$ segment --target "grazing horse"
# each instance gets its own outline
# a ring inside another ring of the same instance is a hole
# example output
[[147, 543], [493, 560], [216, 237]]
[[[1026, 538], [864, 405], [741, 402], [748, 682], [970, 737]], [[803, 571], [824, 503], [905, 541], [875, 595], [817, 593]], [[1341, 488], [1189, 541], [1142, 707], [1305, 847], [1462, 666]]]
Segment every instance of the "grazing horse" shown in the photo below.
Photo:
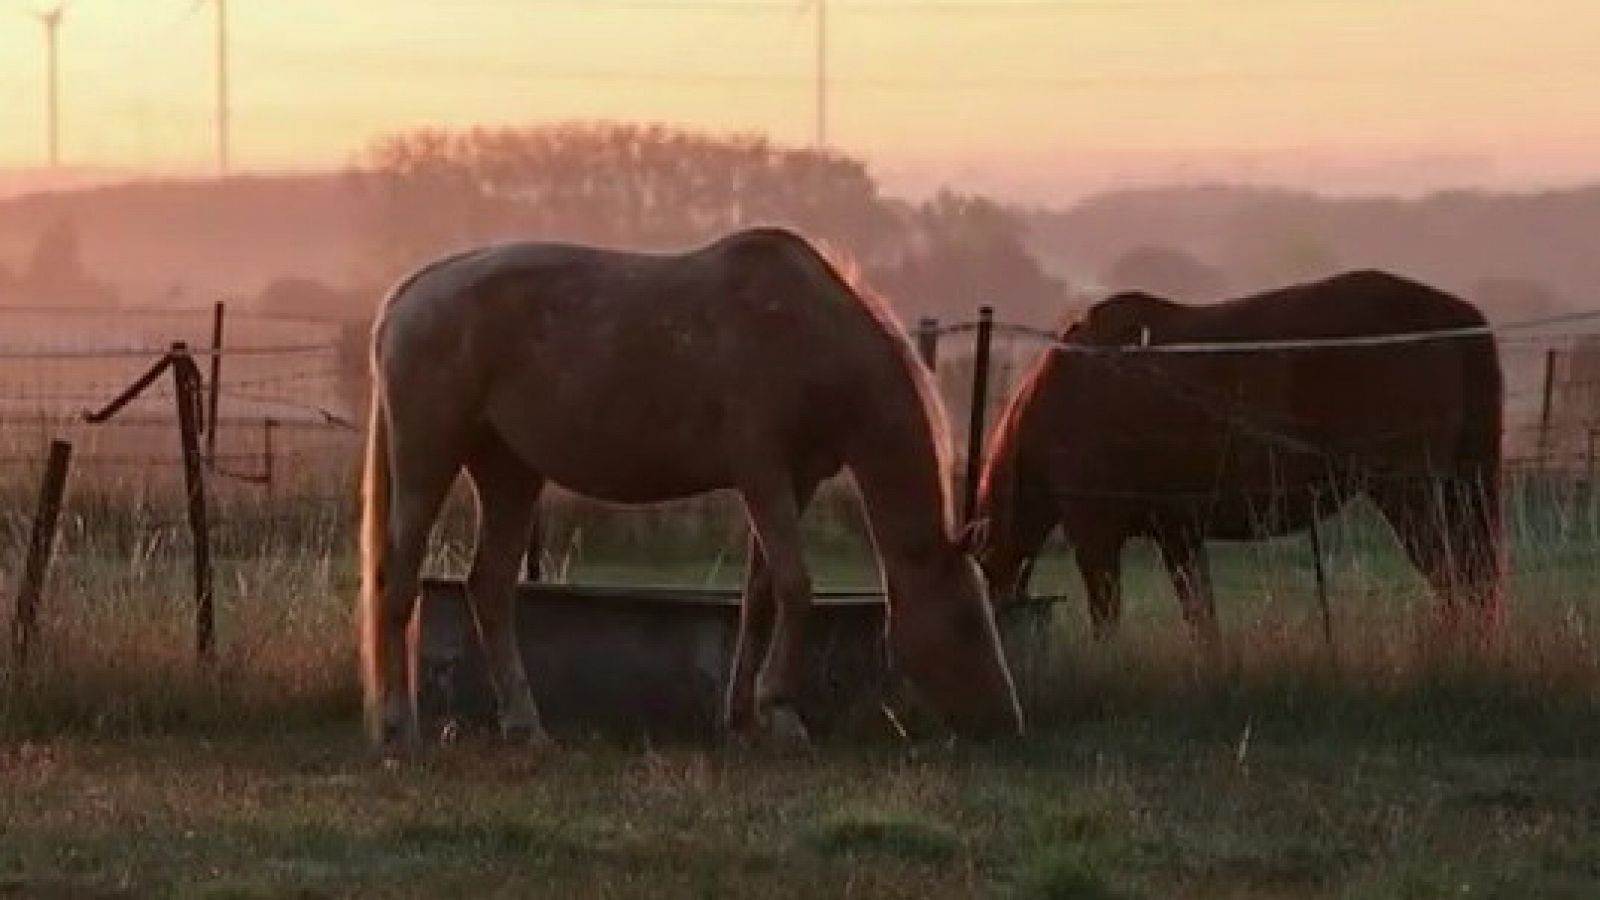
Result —
[[805, 729], [795, 710], [811, 584], [802, 550], [800, 518], [819, 481], [848, 468], [864, 503], [888, 598], [888, 644], [893, 663], [958, 732], [1020, 734], [1021, 715], [981, 574], [954, 528], [946, 479], [947, 429], [926, 373], [885, 306], [853, 288], [806, 241], [784, 230], [754, 228], [682, 254], [646, 254], [551, 243], [513, 243], [456, 254], [419, 270], [393, 289], [374, 328], [374, 389], [366, 459], [361, 612], [363, 679], [369, 732], [385, 748], [416, 741], [414, 639], [407, 645], [425, 546], [440, 505], [460, 470], [468, 472], [478, 504], [477, 542], [466, 585], [507, 736], [547, 741], [514, 637], [512, 593], [541, 487], [548, 482], [605, 501], [639, 505], [729, 488], [741, 496], [753, 532], [726, 715], [731, 731], [803, 741]]
[[[1120, 551], [1128, 538], [1147, 537], [1156, 541], [1187, 620], [1199, 639], [1214, 644], [1218, 637], [1204, 539], [1251, 540], [1305, 529], [1359, 493], [1373, 501], [1454, 621], [1459, 597], [1476, 606], [1491, 625], [1499, 613], [1500, 539], [1499, 493], [1502, 381], [1496, 345], [1476, 307], [1433, 288], [1382, 272], [1360, 271], [1207, 306], [1186, 306], [1141, 293], [1121, 293], [1090, 308], [1023, 380], [1001, 416], [981, 483], [976, 515], [988, 536], [978, 555], [1001, 604], [1025, 594], [1033, 562], [1049, 532], [1059, 523], [1075, 552], [1096, 637], [1111, 635], [1120, 617]], [[1160, 345], [1303, 340], [1307, 344], [1260, 349], [1189, 348], [1200, 352], [1160, 352]], [[1345, 339], [1343, 346], [1306, 346], [1318, 339]], [[1369, 338], [1415, 332], [1415, 339]]]

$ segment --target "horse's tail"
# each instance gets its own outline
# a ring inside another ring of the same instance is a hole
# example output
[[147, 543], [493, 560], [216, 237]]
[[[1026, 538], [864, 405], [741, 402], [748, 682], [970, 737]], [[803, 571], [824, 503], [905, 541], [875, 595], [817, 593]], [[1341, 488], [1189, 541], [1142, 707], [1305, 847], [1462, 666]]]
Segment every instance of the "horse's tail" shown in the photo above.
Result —
[[1503, 376], [1493, 336], [1466, 338], [1463, 348], [1463, 421], [1457, 447], [1457, 473], [1466, 482], [1462, 486], [1472, 501], [1465, 504], [1469, 514], [1461, 525], [1475, 539], [1461, 551], [1470, 554], [1483, 588], [1492, 594], [1487, 599], [1497, 604], [1503, 570], [1502, 481]]
[[361, 586], [358, 615], [361, 674], [365, 709], [369, 729], [377, 728], [381, 714], [381, 699], [377, 694], [380, 660], [379, 648], [383, 602], [385, 558], [387, 552], [390, 491], [388, 424], [381, 382], [374, 371], [364, 467], [361, 536]]

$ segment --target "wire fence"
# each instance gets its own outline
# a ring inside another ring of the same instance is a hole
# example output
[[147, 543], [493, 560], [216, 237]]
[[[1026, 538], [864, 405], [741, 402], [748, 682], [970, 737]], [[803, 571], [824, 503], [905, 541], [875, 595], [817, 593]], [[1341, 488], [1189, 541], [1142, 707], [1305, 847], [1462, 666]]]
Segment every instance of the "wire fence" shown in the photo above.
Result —
[[[73, 561], [180, 559], [186, 546], [185, 477], [173, 386], [155, 382], [110, 422], [90, 425], [83, 416], [113, 399], [180, 340], [197, 360], [216, 408], [203, 416], [211, 537], [220, 560], [285, 554], [340, 561], [352, 555], [366, 394], [365, 330], [332, 323], [231, 315], [217, 343], [215, 311], [207, 310], [112, 315], [0, 309], [0, 489], [8, 497], [2, 523], [9, 540], [2, 575], [13, 584], [27, 538], [33, 500], [53, 440], [68, 440], [76, 449], [58, 553]], [[1563, 577], [1600, 559], [1600, 330], [1582, 330], [1600, 317], [1588, 315], [1494, 328], [1505, 380], [1504, 439], [1514, 571], [1524, 578]], [[718, 498], [622, 512], [556, 493], [547, 504], [545, 542], [552, 555], [678, 545], [725, 581], [743, 553], [743, 518], [731, 500]], [[977, 322], [924, 323], [913, 333], [935, 373], [958, 447], [969, 447], [974, 423], [986, 435], [1017, 383], [1046, 351], [1064, 348], [1056, 334], [1001, 322], [991, 324], [992, 341], [980, 377]], [[1393, 541], [1361, 517], [1331, 524], [1325, 540], [1335, 573], [1374, 565], [1373, 548]], [[825, 489], [808, 519], [812, 536], [824, 542], [862, 544], [860, 515], [846, 489]], [[1297, 340], [1257, 346], [1131, 346], [1119, 353], [1280, 353], [1324, 345]], [[470, 539], [470, 512], [457, 501], [444, 526], [444, 551], [458, 569]], [[1270, 543], [1250, 551], [1260, 565], [1303, 567], [1302, 551]], [[1427, 333], [1384, 337], [1381, 347], [1450, 338], [1455, 335]], [[1171, 441], [1173, 436], [1156, 424], [1125, 436], [1128, 441]], [[964, 452], [952, 477], [961, 485], [971, 472]], [[1239, 421], [1278, 437], [1273, 422]]]
[[[22, 478], [43, 463], [51, 439], [72, 440], [82, 480], [133, 481], [149, 491], [167, 490], [160, 472], [178, 467], [172, 388], [160, 384], [138, 397], [114, 424], [87, 425], [82, 414], [114, 397], [177, 340], [203, 361], [211, 354], [212, 310], [104, 311], [0, 309], [0, 478]], [[330, 473], [354, 470], [367, 391], [363, 331], [328, 322], [233, 314], [222, 349], [210, 462], [219, 476], [257, 487], [263, 500], [330, 491]], [[1574, 331], [1573, 326], [1598, 324], [1600, 313], [1583, 313], [1481, 329], [1460, 329], [1353, 338], [1235, 343], [1143, 345], [1119, 348], [1118, 353], [1276, 353], [1300, 349], [1413, 344], [1475, 334], [1495, 333], [1504, 373], [1505, 458], [1509, 469], [1593, 476], [1600, 458], [1600, 331]], [[966, 448], [973, 404], [975, 321], [945, 324], [923, 321], [917, 337], [940, 343], [934, 366], [957, 446]], [[987, 431], [1015, 384], [1048, 348], [1082, 353], [1086, 348], [1061, 342], [1057, 333], [998, 321], [993, 332], [981, 420]], [[1129, 440], [1171, 440], [1157, 425]]]

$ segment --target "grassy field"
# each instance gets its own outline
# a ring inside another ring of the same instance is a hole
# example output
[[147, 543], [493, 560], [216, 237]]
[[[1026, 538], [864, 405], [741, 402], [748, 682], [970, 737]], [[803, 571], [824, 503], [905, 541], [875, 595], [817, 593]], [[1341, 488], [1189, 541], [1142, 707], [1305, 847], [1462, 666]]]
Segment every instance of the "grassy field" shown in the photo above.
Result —
[[[1053, 557], [1040, 573], [1041, 591], [1068, 595], [1051, 622], [1014, 643], [1034, 734], [1018, 745], [951, 747], [933, 737], [909, 743], [833, 741], [801, 756], [778, 757], [719, 748], [578, 742], [538, 757], [472, 736], [396, 772], [376, 766], [359, 741], [348, 606], [354, 589], [347, 506], [311, 503], [258, 520], [247, 506], [219, 510], [221, 664], [211, 673], [193, 665], [183, 535], [170, 511], [101, 509], [65, 531], [35, 659], [22, 675], [0, 654], [0, 896], [605, 896], [1395, 898], [1600, 896], [1600, 656], [1593, 641], [1597, 548], [1593, 505], [1521, 493], [1513, 507], [1513, 609], [1504, 642], [1490, 650], [1447, 654], [1430, 642], [1425, 594], [1368, 515], [1353, 514], [1327, 529], [1337, 652], [1325, 648], [1304, 541], [1214, 547], [1228, 664], [1197, 666], [1150, 549], [1129, 552], [1127, 628], [1112, 646], [1090, 646], [1071, 565]], [[568, 513], [552, 527], [552, 562], [570, 580], [736, 584], [743, 564], [740, 531], [717, 513], [670, 533], [648, 518], [608, 524]], [[870, 562], [844, 511], [821, 510], [811, 535], [820, 584], [870, 583]], [[458, 520], [435, 547], [434, 571], [459, 573], [465, 555]]]

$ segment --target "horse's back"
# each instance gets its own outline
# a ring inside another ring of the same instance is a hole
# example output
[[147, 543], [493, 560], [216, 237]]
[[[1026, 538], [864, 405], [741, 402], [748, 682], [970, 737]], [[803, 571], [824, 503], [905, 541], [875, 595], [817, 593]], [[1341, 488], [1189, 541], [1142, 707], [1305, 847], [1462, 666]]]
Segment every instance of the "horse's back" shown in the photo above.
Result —
[[530, 466], [585, 494], [628, 501], [662, 499], [728, 486], [759, 452], [795, 465], [837, 468], [836, 438], [882, 365], [870, 312], [801, 238], [780, 229], [750, 229], [683, 253], [642, 253], [564, 244], [514, 242], [460, 254], [425, 270], [394, 293], [378, 330], [378, 377], [392, 404], [406, 395], [429, 395], [427, 419], [457, 417], [463, 428], [486, 423]]
[[1487, 322], [1477, 307], [1453, 295], [1411, 279], [1378, 270], [1358, 270], [1315, 281], [1263, 291], [1241, 298], [1203, 306], [1169, 303], [1161, 334], [1154, 336], [1159, 343], [1339, 339], [1482, 326]]
[[[1069, 503], [1119, 500], [1126, 507], [1203, 509], [1221, 530], [1248, 530], [1261, 505], [1315, 489], [1332, 478], [1424, 478], [1432, 468], [1455, 466], [1473, 429], [1491, 423], [1498, 442], [1499, 373], [1492, 336], [1472, 335], [1365, 347], [1103, 355], [1057, 352], [1044, 367], [1040, 416], [1028, 439]], [[1473, 305], [1431, 287], [1381, 272], [1359, 271], [1198, 308], [1141, 296], [1117, 297], [1094, 309], [1071, 340], [1092, 345], [1124, 346], [1132, 333], [1154, 345], [1352, 338], [1481, 327], [1485, 320]], [[1492, 423], [1480, 422], [1493, 407]]]

